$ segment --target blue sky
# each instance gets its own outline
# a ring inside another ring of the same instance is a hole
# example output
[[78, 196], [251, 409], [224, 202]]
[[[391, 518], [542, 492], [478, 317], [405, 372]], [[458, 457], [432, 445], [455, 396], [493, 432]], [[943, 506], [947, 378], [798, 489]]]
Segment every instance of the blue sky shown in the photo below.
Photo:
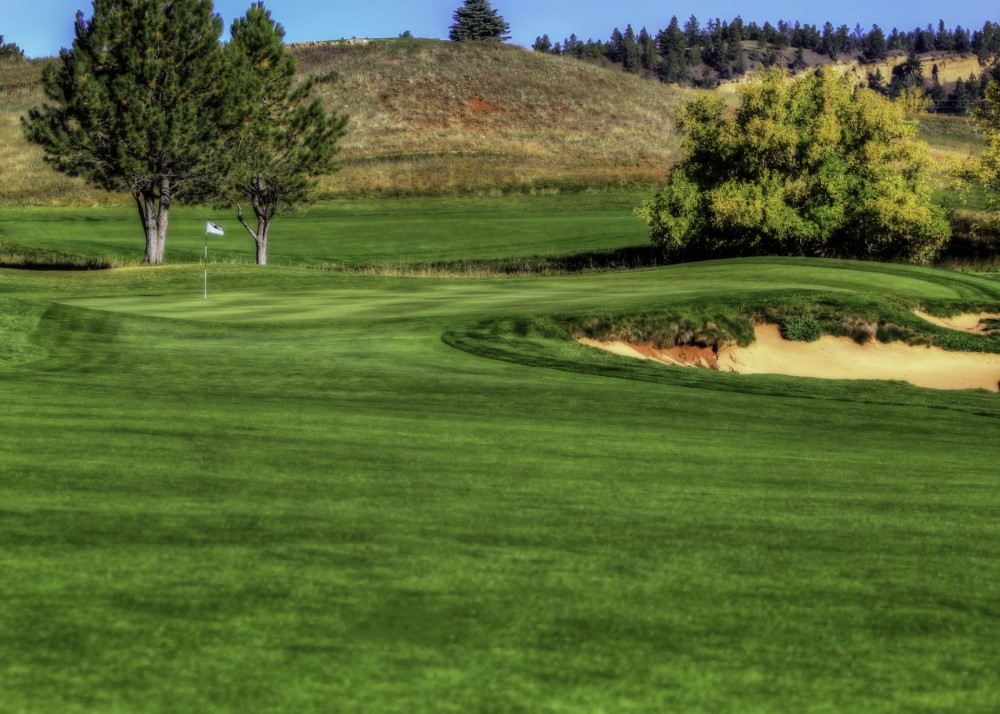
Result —
[[[530, 46], [536, 36], [548, 33], [554, 42], [575, 32], [581, 39], [607, 39], [612, 29], [632, 24], [637, 30], [644, 25], [652, 32], [665, 26], [673, 14], [683, 21], [693, 13], [703, 22], [712, 16], [728, 21], [739, 14], [746, 22], [784, 19], [821, 25], [827, 19], [836, 25], [861, 23], [867, 30], [874, 22], [887, 30], [894, 26], [906, 29], [943, 19], [950, 28], [956, 25], [978, 30], [986, 20], [999, 21], [1000, 15], [993, 0], [954, 0], [948, 3], [926, 0], [889, 1], [845, 0], [830, 4], [804, 3], [799, 0], [707, 0], [527, 0], [492, 0], [493, 7], [510, 23], [514, 43]], [[265, 3], [275, 18], [285, 26], [288, 42], [356, 37], [394, 37], [407, 30], [419, 37], [446, 38], [454, 10], [462, 4], [462, 0], [271, 0]], [[0, 0], [0, 34], [21, 46], [32, 57], [52, 55], [71, 43], [74, 14], [79, 8], [89, 17], [92, 13], [91, 0]], [[228, 24], [250, 6], [250, 0], [216, 0], [215, 7]]]

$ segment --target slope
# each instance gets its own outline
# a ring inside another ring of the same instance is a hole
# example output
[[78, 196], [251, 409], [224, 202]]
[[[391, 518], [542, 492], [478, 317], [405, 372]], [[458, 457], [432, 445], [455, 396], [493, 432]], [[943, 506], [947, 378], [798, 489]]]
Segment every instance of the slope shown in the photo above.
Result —
[[[692, 93], [605, 68], [491, 43], [453, 43], [429, 40], [384, 40], [362, 45], [295, 46], [302, 74], [319, 78], [317, 93], [329, 106], [352, 115], [350, 132], [343, 146], [343, 171], [321, 182], [321, 196], [479, 193], [649, 185], [661, 180], [679, 147], [673, 128], [673, 113]], [[43, 161], [42, 152], [24, 141], [17, 118], [43, 101], [39, 77], [48, 59], [0, 64], [0, 205], [88, 205], [126, 202], [125, 198], [109, 196], [54, 173]]]

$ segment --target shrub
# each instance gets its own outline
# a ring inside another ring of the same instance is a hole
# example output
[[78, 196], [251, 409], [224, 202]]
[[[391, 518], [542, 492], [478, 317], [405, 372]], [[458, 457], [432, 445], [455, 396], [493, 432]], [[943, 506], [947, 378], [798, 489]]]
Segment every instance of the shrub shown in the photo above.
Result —
[[795, 315], [784, 318], [780, 324], [780, 330], [784, 339], [792, 341], [811, 342], [819, 340], [823, 333], [822, 328], [818, 320], [814, 317], [810, 315]]
[[942, 211], [932, 203], [928, 181], [926, 147], [915, 140], [913, 125], [905, 120], [901, 109], [870, 90], [853, 88], [850, 81], [821, 69], [798, 80], [789, 80], [782, 71], [768, 70], [758, 80], [743, 87], [735, 115], [729, 116], [723, 98], [706, 94], [681, 111], [677, 124], [683, 136], [684, 160], [674, 168], [663, 191], [636, 210], [649, 226], [651, 238], [677, 259], [775, 254], [858, 258], [925, 263], [934, 258], [950, 231]]

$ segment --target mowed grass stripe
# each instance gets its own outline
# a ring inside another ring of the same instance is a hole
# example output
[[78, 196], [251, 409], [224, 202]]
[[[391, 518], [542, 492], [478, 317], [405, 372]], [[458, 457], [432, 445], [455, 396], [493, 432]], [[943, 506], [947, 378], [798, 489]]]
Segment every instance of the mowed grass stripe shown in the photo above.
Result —
[[[997, 283], [939, 271], [822, 261], [760, 260], [717, 262], [616, 274], [483, 281], [370, 277], [301, 269], [212, 266], [209, 301], [200, 299], [197, 265], [76, 273], [2, 271], [1, 291], [47, 309], [29, 335], [47, 358], [0, 371], [0, 564], [0, 652], [3, 707], [30, 712], [303, 711], [646, 711], [931, 710], [992, 711], [999, 702], [996, 560], [1000, 552], [994, 419], [952, 410], [704, 389], [487, 359], [445, 344], [444, 333], [507, 317], [668, 306], [810, 291], [901, 297], [913, 301], [991, 300]], [[561, 359], [576, 345], [541, 341], [539, 347]]]
[[[357, 330], [306, 342], [296, 360], [251, 346], [244, 360], [270, 372], [268, 381], [215, 372], [247, 344], [235, 332], [225, 341], [211, 327], [175, 329], [222, 344], [199, 365], [176, 354], [154, 373], [149, 363], [168, 355], [174, 335], [165, 323], [158, 341], [129, 319], [111, 342], [95, 337], [91, 350], [112, 349], [148, 379], [127, 381], [112, 372], [37, 374], [5, 387], [4, 451], [45, 450], [44, 431], [58, 429], [63, 449], [39, 459], [15, 459], [5, 491], [6, 618], [8, 660], [36, 664], [7, 674], [8, 691], [26, 708], [110, 710], [118, 702], [140, 711], [207, 704], [221, 711], [297, 706], [320, 711], [332, 698], [361, 709], [590, 709], [595, 702], [650, 711], [665, 705], [708, 710], [736, 701], [762, 710], [839, 703], [884, 711], [954, 698], [972, 710], [993, 703], [995, 634], [984, 618], [998, 586], [985, 567], [997, 554], [996, 501], [979, 419], [920, 410], [832, 405], [819, 411], [796, 400], [705, 393], [519, 367], [471, 357], [406, 331], [380, 336]], [[932, 442], [954, 455], [944, 464]], [[302, 369], [319, 355], [333, 362]], [[203, 365], [214, 378], [197, 380]]]

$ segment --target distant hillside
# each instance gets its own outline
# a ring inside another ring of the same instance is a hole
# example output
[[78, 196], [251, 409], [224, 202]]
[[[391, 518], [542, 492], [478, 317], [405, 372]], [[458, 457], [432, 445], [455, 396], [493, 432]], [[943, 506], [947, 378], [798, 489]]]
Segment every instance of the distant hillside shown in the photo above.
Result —
[[[320, 77], [317, 94], [332, 107], [351, 115], [350, 132], [343, 144], [343, 170], [320, 181], [323, 196], [437, 193], [478, 193], [648, 185], [661, 181], [679, 151], [671, 116], [693, 93], [608, 69], [497, 43], [461, 43], [408, 39], [351, 44], [292, 47], [302, 72]], [[43, 100], [40, 84], [41, 68], [52, 59], [0, 64], [0, 203], [102, 203], [129, 199], [109, 196], [53, 172], [43, 161], [41, 151], [23, 140], [17, 118]]]
[[324, 190], [335, 193], [479, 192], [646, 184], [660, 180], [678, 153], [672, 118], [677, 108], [691, 98], [694, 92], [666, 86], [604, 68], [496, 43], [456, 43], [427, 40], [389, 40], [351, 45], [295, 46], [301, 71], [326, 78], [317, 91], [332, 106], [341, 107], [352, 116], [351, 131], [344, 144], [344, 171], [323, 183]]
[[[318, 76], [317, 94], [330, 106], [351, 114], [351, 128], [342, 148], [343, 170], [320, 181], [321, 196], [520, 192], [657, 185], [680, 154], [673, 121], [674, 112], [695, 95], [695, 90], [679, 88], [606, 66], [495, 43], [461, 43], [408, 39], [348, 44], [312, 44], [293, 46], [302, 73]], [[42, 152], [22, 139], [18, 118], [43, 100], [39, 76], [47, 60], [0, 62], [0, 204], [72, 204], [129, 203], [128, 196], [110, 196], [52, 171], [42, 160]], [[949, 158], [971, 149], [975, 138], [966, 139], [965, 120], [932, 123], [934, 142], [941, 143]], [[938, 72], [965, 75], [974, 59], [941, 58]], [[845, 64], [844, 71], [862, 71]]]

